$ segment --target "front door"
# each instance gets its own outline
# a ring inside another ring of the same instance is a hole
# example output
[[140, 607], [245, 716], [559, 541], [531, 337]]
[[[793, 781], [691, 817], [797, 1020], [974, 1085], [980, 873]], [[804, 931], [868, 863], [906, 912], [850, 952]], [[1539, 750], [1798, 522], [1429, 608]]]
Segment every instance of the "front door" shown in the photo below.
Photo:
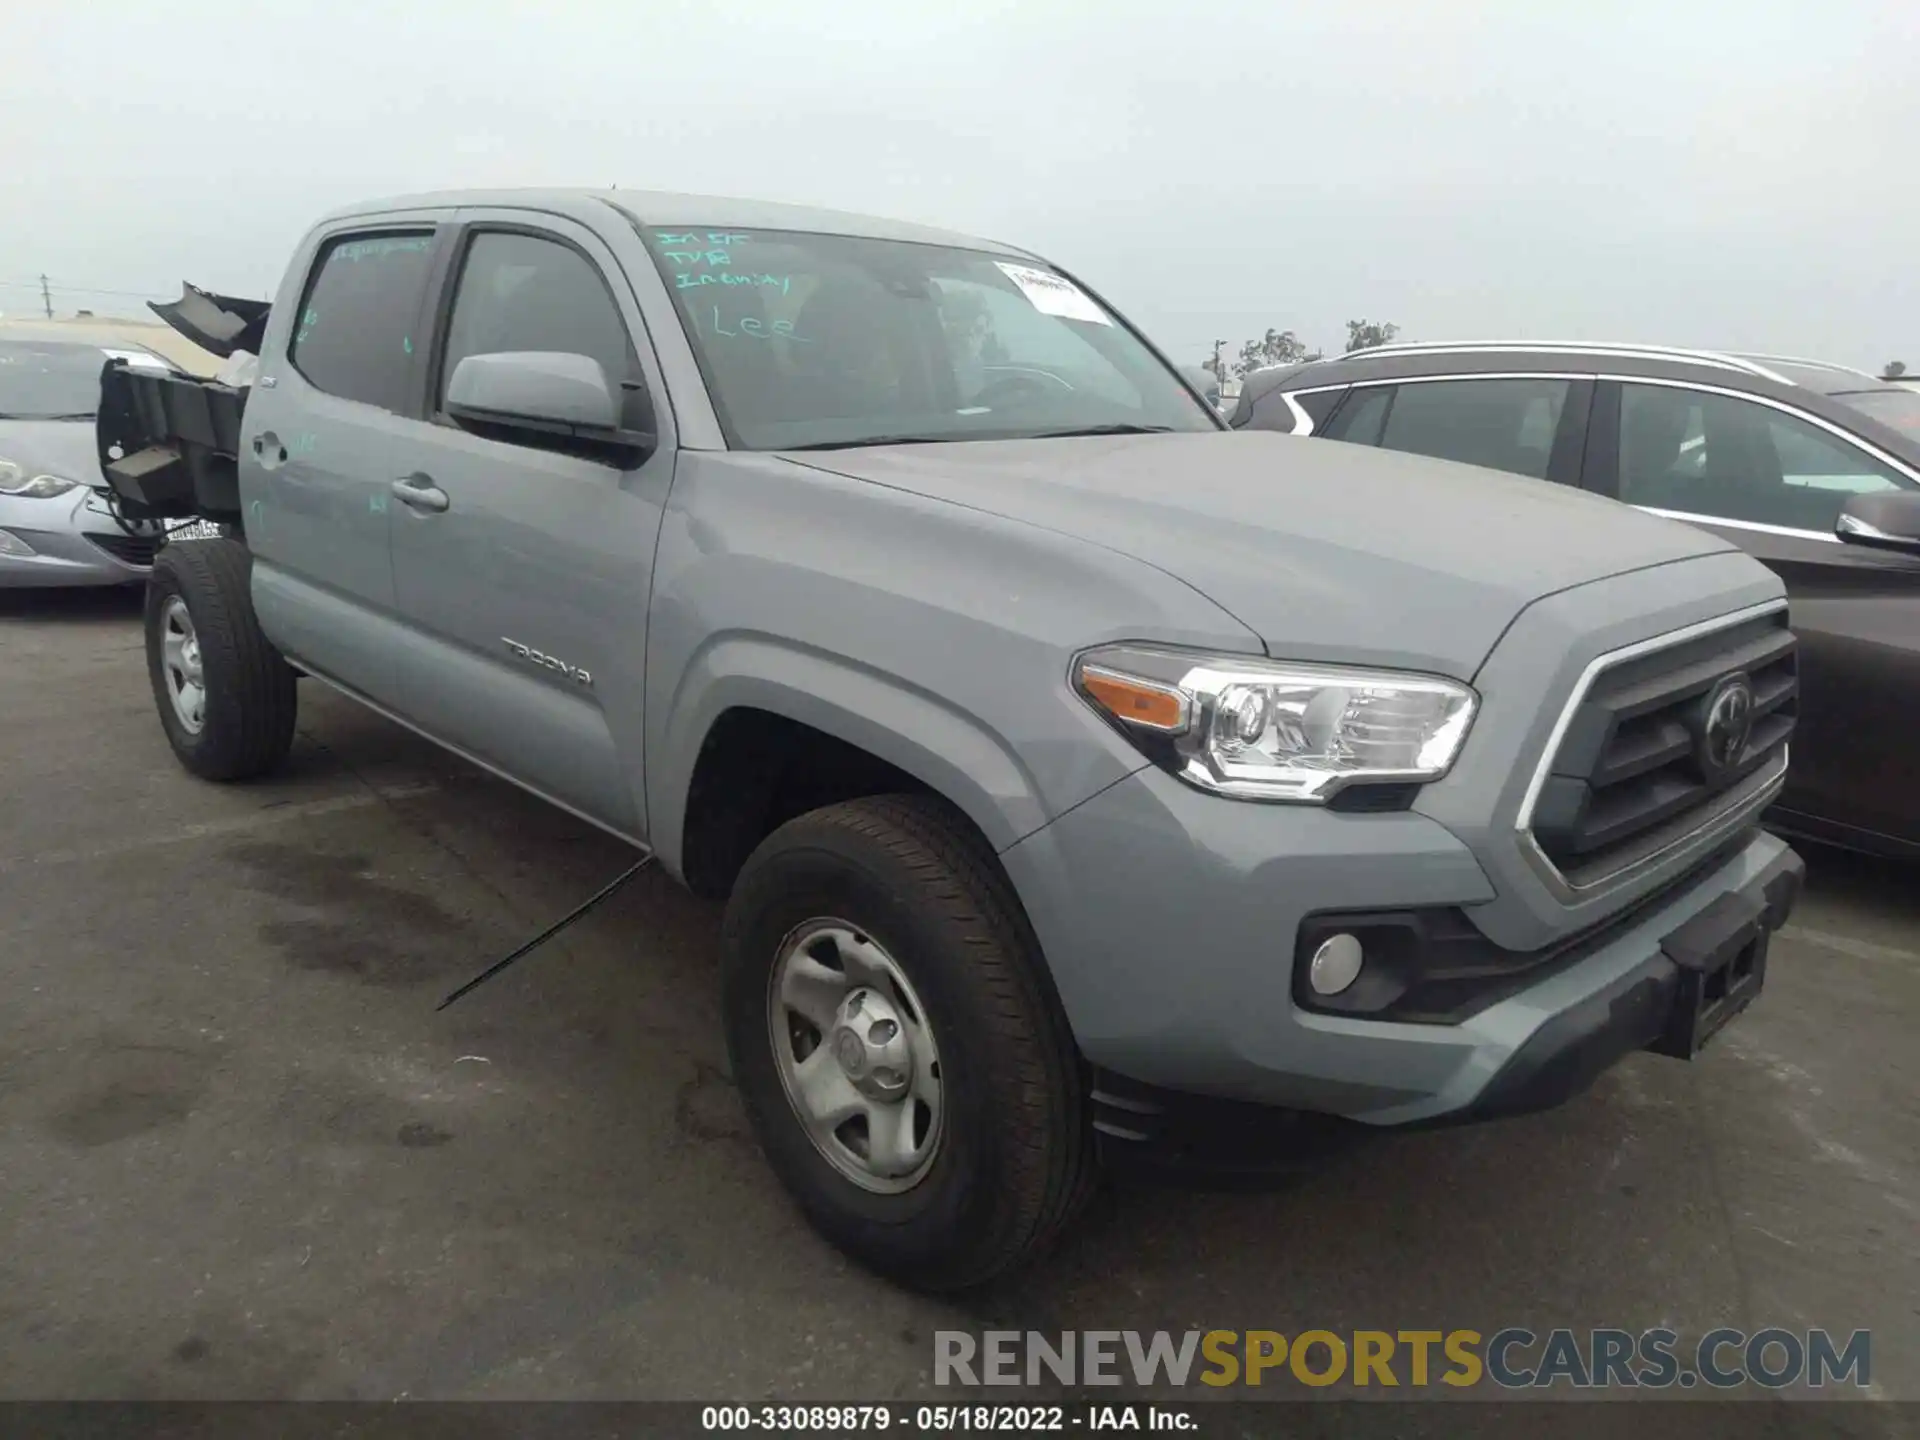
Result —
[[1712, 530], [1761, 559], [1783, 577], [1789, 591], [1791, 625], [1801, 641], [1801, 701], [1782, 819], [1820, 838], [1871, 845], [1880, 837], [1920, 844], [1920, 559], [1843, 542], [1834, 534], [1841, 507], [1849, 494], [1915, 487], [1913, 480], [1814, 419], [1758, 400], [1672, 383], [1606, 383], [1597, 399], [1596, 418], [1617, 441], [1594, 452], [1614, 452], [1588, 483], [1629, 503]]
[[403, 718], [588, 818], [636, 840], [645, 836], [641, 725], [648, 606], [654, 549], [671, 474], [672, 444], [666, 434], [646, 464], [628, 472], [562, 444], [469, 433], [444, 416], [447, 379], [469, 354], [557, 350], [597, 359], [614, 386], [642, 386], [636, 338], [645, 336], [632, 295], [611, 254], [590, 231], [554, 216], [531, 226], [523, 212], [464, 212], [429, 379], [427, 405], [434, 422], [407, 465], [393, 468], [389, 516], [398, 607], [407, 626], [397, 682]]

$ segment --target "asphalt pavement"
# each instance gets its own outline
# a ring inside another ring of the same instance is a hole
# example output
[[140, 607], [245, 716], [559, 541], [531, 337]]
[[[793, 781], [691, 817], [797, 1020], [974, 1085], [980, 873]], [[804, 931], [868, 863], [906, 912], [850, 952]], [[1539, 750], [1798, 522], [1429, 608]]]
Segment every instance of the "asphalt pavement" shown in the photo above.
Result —
[[152, 710], [134, 594], [0, 595], [0, 1398], [469, 1398], [896, 1399], [929, 1394], [935, 1330], [1623, 1327], [1872, 1330], [1872, 1398], [1920, 1401], [1920, 889], [1913, 872], [1810, 851], [1810, 890], [1773, 953], [1765, 995], [1694, 1065], [1636, 1056], [1562, 1111], [1493, 1126], [1386, 1140], [1275, 1193], [1228, 1194], [1131, 1187], [1105, 1196], [1058, 1257], [1008, 1290], [954, 1304], [907, 1295], [853, 1267], [805, 1228], [762, 1164], [727, 1076], [715, 995], [716, 911], [649, 872], [549, 948], [442, 1014], [439, 997], [601, 886], [633, 858], [620, 844], [316, 687], [303, 686], [301, 732], [287, 773], [264, 784], [219, 788], [177, 768]]

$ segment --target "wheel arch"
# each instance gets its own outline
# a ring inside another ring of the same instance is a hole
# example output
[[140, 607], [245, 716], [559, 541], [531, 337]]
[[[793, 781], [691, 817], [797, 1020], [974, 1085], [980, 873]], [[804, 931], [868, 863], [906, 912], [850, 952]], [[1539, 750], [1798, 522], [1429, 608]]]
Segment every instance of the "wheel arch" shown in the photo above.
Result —
[[[739, 638], [710, 645], [691, 665], [648, 756], [650, 828], [661, 864], [701, 893], [715, 893], [717, 877], [705, 827], [716, 803], [753, 797], [754, 788], [780, 784], [774, 775], [789, 761], [839, 768], [816, 793], [821, 804], [892, 789], [938, 795], [969, 821], [989, 851], [998, 854], [1049, 819], [1036, 782], [1008, 745], [981, 721], [934, 697], [836, 657], [799, 652], [781, 645]], [[761, 836], [790, 815], [778, 815], [760, 829]]]

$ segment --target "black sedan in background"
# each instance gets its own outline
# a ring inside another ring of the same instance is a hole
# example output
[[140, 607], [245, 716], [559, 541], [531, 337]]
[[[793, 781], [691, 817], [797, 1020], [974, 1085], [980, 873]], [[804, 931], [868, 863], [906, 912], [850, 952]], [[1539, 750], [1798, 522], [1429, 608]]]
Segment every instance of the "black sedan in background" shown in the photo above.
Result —
[[1542, 342], [1397, 344], [1249, 375], [1230, 423], [1237, 428], [1263, 428], [1426, 454], [1590, 490], [1719, 533], [1780, 573], [1790, 593], [1792, 626], [1800, 637], [1800, 709], [1787, 788], [1768, 823], [1799, 836], [1872, 852], [1920, 858], [1920, 392], [1844, 367], [1811, 361], [1624, 345]]

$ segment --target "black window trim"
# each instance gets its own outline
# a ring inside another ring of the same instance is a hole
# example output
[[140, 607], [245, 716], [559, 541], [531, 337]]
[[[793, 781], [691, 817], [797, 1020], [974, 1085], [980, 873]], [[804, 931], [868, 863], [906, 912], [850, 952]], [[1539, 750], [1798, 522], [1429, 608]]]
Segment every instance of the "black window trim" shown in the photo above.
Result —
[[[1429, 373], [1368, 378], [1288, 393], [1306, 394], [1318, 390], [1346, 388], [1349, 392], [1328, 416], [1326, 423], [1331, 425], [1363, 389], [1396, 388], [1381, 422], [1382, 436], [1391, 419], [1398, 386], [1410, 384], [1521, 380], [1555, 380], [1568, 382], [1569, 386], [1550, 449], [1546, 476], [1521, 476], [1578, 489], [1584, 484], [1584, 463], [1598, 377], [1589, 372], [1525, 370], [1514, 370]], [[1381, 448], [1377, 442], [1367, 448]], [[1312, 433], [1296, 430], [1295, 434]]]
[[[1920, 489], [1920, 471], [1841, 426], [1800, 407], [1748, 391], [1689, 380], [1611, 373], [1592, 376], [1599, 382], [1615, 386], [1610, 402], [1612, 423], [1617, 432], [1619, 418], [1620, 385], [1646, 385], [1715, 395], [1760, 405], [1811, 424], [1906, 478], [1916, 489]], [[1845, 543], [1834, 533], [1633, 504], [1643, 512], [1679, 521], [1834, 544]], [[1610, 450], [1611, 467], [1593, 477], [1595, 492], [1612, 499], [1620, 499], [1617, 438]]]
[[413, 212], [390, 216], [378, 215], [358, 216], [318, 235], [288, 331], [283, 352], [287, 363], [305, 386], [335, 402], [363, 407], [402, 418], [420, 419], [419, 397], [423, 352], [416, 349], [408, 366], [402, 404], [397, 408], [338, 394], [315, 381], [299, 363], [295, 349], [300, 320], [331, 255], [342, 243], [388, 236], [426, 235], [430, 241], [426, 276], [409, 334], [420, 334], [421, 320], [432, 314], [430, 306], [442, 271], [450, 226], [445, 219]]
[[419, 377], [419, 413], [432, 424], [460, 429], [440, 406], [441, 376], [453, 313], [465, 267], [475, 241], [487, 234], [511, 234], [558, 244], [575, 252], [598, 279], [622, 328], [626, 343], [627, 374], [609, 377], [621, 389], [623, 401], [637, 386], [642, 394], [650, 389], [634, 333], [605, 268], [589, 251], [570, 236], [534, 222], [486, 219], [457, 220], [450, 225], [443, 268], [436, 272], [433, 317], [433, 338]]

